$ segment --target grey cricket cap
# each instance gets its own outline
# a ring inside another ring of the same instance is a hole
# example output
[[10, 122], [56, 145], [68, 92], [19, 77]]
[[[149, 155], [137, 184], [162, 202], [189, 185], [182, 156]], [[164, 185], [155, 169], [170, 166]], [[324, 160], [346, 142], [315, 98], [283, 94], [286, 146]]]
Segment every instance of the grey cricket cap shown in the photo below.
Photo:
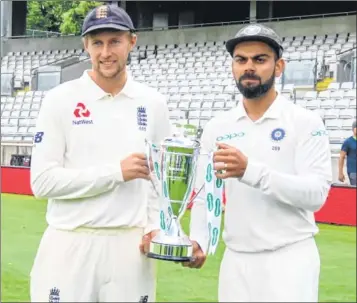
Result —
[[126, 12], [126, 11], [116, 5], [103, 5], [95, 8], [87, 14], [84, 20], [82, 28], [82, 36], [99, 29], [113, 29], [118, 30], [129, 31], [134, 32], [135, 30], [133, 23], [130, 17]]
[[258, 41], [263, 42], [267, 44], [275, 50], [279, 58], [281, 58], [283, 53], [282, 40], [277, 34], [276, 32], [269, 28], [261, 24], [251, 24], [246, 26], [239, 30], [235, 37], [231, 39], [226, 42], [226, 48], [229, 53], [233, 58], [233, 52], [236, 45], [242, 42], [249, 41]]

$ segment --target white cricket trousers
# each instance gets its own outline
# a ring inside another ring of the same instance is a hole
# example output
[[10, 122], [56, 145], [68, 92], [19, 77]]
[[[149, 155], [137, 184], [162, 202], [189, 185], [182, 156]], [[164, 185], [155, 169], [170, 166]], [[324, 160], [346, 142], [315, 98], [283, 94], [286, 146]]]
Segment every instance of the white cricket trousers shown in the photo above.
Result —
[[252, 253], [239, 253], [226, 248], [221, 265], [219, 279], [219, 288], [218, 292], [219, 302], [318, 302], [318, 294], [320, 267], [320, 260], [319, 253], [314, 238], [309, 239], [281, 248], [275, 251]]
[[69, 231], [57, 230], [49, 227], [43, 235], [31, 273], [30, 293], [32, 302], [154, 302], [156, 289], [155, 261], [146, 257], [140, 253], [139, 247], [144, 233], [143, 229], [136, 228], [128, 229], [81, 229], [77, 231]]

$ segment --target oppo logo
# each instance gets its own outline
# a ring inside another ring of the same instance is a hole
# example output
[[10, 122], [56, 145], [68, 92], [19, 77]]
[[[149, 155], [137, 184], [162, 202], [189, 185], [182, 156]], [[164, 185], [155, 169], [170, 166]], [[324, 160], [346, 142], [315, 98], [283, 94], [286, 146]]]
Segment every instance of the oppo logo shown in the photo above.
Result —
[[328, 134], [329, 133], [325, 130], [316, 130], [318, 131], [314, 131], [310, 134], [313, 136], [327, 136]]
[[228, 134], [221, 136], [217, 137], [216, 140], [219, 141], [227, 140], [231, 140], [235, 138], [240, 138], [245, 136], [245, 133], [244, 132], [240, 132], [238, 133], [234, 133]]

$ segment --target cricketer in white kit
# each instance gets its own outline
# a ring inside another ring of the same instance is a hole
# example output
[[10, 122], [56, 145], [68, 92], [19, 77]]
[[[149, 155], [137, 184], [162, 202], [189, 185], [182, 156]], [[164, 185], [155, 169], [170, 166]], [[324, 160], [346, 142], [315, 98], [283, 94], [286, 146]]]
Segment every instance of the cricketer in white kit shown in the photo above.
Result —
[[140, 302], [155, 301], [156, 283], [154, 261], [145, 256], [143, 248], [159, 229], [159, 201], [151, 186], [145, 153], [145, 139], [158, 143], [171, 133], [166, 98], [155, 90], [133, 80], [126, 71], [127, 59], [136, 42], [133, 24], [124, 10], [112, 5], [105, 5], [95, 9], [88, 14], [83, 25], [84, 45], [91, 58], [93, 68], [84, 72], [80, 78], [62, 84], [48, 92], [42, 104], [37, 122], [32, 159], [31, 182], [35, 197], [49, 198], [46, 218], [48, 225], [40, 244], [31, 273], [31, 302]]
[[[262, 25], [258, 24], [248, 26], [239, 31], [235, 38], [227, 42], [226, 47], [233, 59], [232, 65], [233, 73], [238, 88], [243, 95], [236, 108], [214, 118], [205, 126], [201, 140], [203, 154], [219, 147], [214, 154], [214, 167], [217, 171], [216, 176], [225, 180], [226, 201], [223, 237], [226, 247], [219, 274], [218, 298], [220, 302], [318, 302], [320, 259], [314, 236], [318, 231], [314, 218], [314, 212], [321, 208], [327, 197], [332, 179], [331, 158], [328, 137], [322, 120], [317, 114], [296, 105], [276, 91], [274, 87], [275, 77], [280, 77], [284, 69], [284, 62], [281, 58], [282, 54], [281, 40], [272, 30]], [[193, 205], [191, 216], [190, 238], [200, 246], [196, 251], [196, 259], [185, 266], [198, 268], [203, 265], [209, 241], [206, 224], [205, 195], [204, 189]], [[204, 183], [204, 170], [202, 167], [198, 169], [197, 188]]]

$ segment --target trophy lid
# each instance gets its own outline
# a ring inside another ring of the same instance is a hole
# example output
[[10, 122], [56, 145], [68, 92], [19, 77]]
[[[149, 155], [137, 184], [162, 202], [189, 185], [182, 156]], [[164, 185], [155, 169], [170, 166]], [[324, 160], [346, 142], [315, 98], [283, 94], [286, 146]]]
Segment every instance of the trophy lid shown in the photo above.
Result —
[[162, 145], [162, 146], [169, 147], [174, 147], [191, 148], [196, 149], [200, 147], [200, 142], [196, 139], [180, 136], [174, 136], [172, 137], [168, 137], [163, 140]]

